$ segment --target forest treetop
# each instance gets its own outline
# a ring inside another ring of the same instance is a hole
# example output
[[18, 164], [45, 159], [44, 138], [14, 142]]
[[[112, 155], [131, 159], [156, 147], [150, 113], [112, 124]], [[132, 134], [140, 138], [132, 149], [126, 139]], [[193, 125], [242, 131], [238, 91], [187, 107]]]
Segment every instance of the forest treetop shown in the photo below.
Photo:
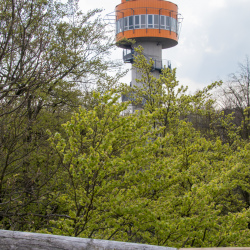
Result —
[[[214, 108], [215, 102], [209, 92], [216, 87], [222, 88], [226, 97], [247, 100], [249, 92], [248, 67], [240, 79], [240, 84], [227, 85], [214, 83], [193, 95], [187, 93], [187, 88], [180, 85], [176, 78], [176, 70], [164, 70], [158, 80], [152, 76], [150, 63], [144, 58], [139, 47], [135, 66], [141, 71], [144, 88], [132, 88], [119, 83], [119, 74], [113, 77], [107, 73], [114, 63], [108, 63], [107, 54], [113, 45], [96, 9], [85, 14], [79, 12], [72, 1], [65, 4], [55, 1], [23, 0], [0, 0], [1, 19], [0, 34], [0, 229], [25, 231], [143, 243], [175, 247], [189, 247], [250, 246], [249, 211], [250, 200], [249, 171], [250, 152], [249, 137], [249, 105], [232, 105], [227, 109]], [[135, 102], [145, 101], [144, 109], [131, 115], [121, 115], [129, 103], [119, 103], [120, 93], [133, 93]]]

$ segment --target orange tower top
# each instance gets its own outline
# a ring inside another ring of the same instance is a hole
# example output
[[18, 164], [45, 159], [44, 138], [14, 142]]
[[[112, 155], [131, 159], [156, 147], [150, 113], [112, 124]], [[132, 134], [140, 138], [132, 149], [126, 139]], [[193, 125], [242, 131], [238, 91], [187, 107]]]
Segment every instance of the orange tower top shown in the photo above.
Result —
[[[172, 47], [178, 44], [178, 6], [172, 2], [161, 0], [121, 0], [121, 4], [117, 5], [115, 10], [116, 14], [116, 40], [117, 42], [125, 38], [129, 39], [133, 39], [137, 42], [144, 41], [155, 41], [161, 43], [163, 49]], [[126, 44], [118, 44], [119, 47], [126, 47]]]

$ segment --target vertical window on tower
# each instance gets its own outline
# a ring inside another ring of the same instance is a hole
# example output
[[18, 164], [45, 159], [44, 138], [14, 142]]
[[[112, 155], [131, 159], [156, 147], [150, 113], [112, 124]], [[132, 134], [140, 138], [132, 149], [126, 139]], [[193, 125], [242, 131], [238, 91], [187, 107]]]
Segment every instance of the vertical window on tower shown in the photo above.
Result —
[[169, 18], [169, 23], [170, 31], [172, 31], [172, 17]]
[[166, 29], [166, 27], [165, 22], [166, 24], [165, 20], [165, 16], [160, 16], [160, 28], [162, 29]]
[[133, 29], [133, 16], [129, 16], [129, 29]]
[[116, 34], [119, 33], [119, 19], [116, 23]]
[[141, 16], [137, 15], [135, 17], [135, 29], [139, 29], [140, 27], [140, 17]]
[[146, 28], [146, 15], [141, 15], [141, 28]]
[[154, 28], [159, 28], [159, 15], [154, 15]]
[[119, 25], [120, 27], [119, 32], [122, 32], [123, 30], [123, 18], [122, 18], [118, 21], [120, 21]]
[[166, 29], [169, 30], [170, 30], [170, 17], [168, 16], [166, 16]]
[[148, 28], [153, 28], [153, 15], [148, 15]]
[[176, 32], [176, 25], [177, 23], [175, 18], [172, 18], [172, 23], [171, 21], [172, 25], [171, 30], [175, 32]]
[[121, 32], [121, 28], [123, 27], [121, 27], [122, 21], [122, 19], [120, 19], [118, 23], [118, 32]]
[[128, 18], [126, 16], [124, 19], [124, 30], [128, 30]]

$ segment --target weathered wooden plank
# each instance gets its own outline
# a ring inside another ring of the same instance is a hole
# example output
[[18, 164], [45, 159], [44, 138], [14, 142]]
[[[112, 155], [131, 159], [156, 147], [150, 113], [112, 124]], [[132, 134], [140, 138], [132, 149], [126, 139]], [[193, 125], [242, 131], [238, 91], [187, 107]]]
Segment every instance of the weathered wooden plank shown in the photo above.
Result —
[[[215, 247], [213, 248], [191, 248], [193, 250], [250, 250], [250, 247]], [[179, 250], [190, 250], [190, 248], [180, 248]]]
[[141, 244], [130, 243], [113, 241], [101, 240], [72, 237], [52, 235], [35, 233], [12, 231], [4, 230], [0, 230], [0, 249], [9, 250], [52, 250], [101, 250], [163, 250], [176, 250], [175, 248], [163, 247]]

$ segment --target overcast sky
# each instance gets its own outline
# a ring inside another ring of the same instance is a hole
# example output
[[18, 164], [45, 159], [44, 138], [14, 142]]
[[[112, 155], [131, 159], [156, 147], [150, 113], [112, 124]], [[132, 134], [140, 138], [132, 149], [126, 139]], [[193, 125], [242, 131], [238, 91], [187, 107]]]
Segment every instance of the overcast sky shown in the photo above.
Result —
[[[172, 66], [177, 68], [177, 77], [181, 85], [188, 85], [191, 92], [217, 80], [226, 80], [229, 74], [238, 71], [238, 63], [244, 62], [246, 55], [250, 55], [250, 0], [175, 0], [171, 1], [179, 6], [179, 12], [183, 17], [182, 26], [178, 45], [173, 48], [163, 50], [163, 59], [171, 60]], [[107, 1], [93, 0], [90, 1], [84, 0], [79, 1], [80, 6], [83, 11], [95, 8], [103, 8], [105, 14], [112, 12], [115, 8], [115, 6], [121, 3], [121, 0], [105, 0]], [[122, 50], [119, 49], [115, 51], [115, 59], [122, 59]]]

